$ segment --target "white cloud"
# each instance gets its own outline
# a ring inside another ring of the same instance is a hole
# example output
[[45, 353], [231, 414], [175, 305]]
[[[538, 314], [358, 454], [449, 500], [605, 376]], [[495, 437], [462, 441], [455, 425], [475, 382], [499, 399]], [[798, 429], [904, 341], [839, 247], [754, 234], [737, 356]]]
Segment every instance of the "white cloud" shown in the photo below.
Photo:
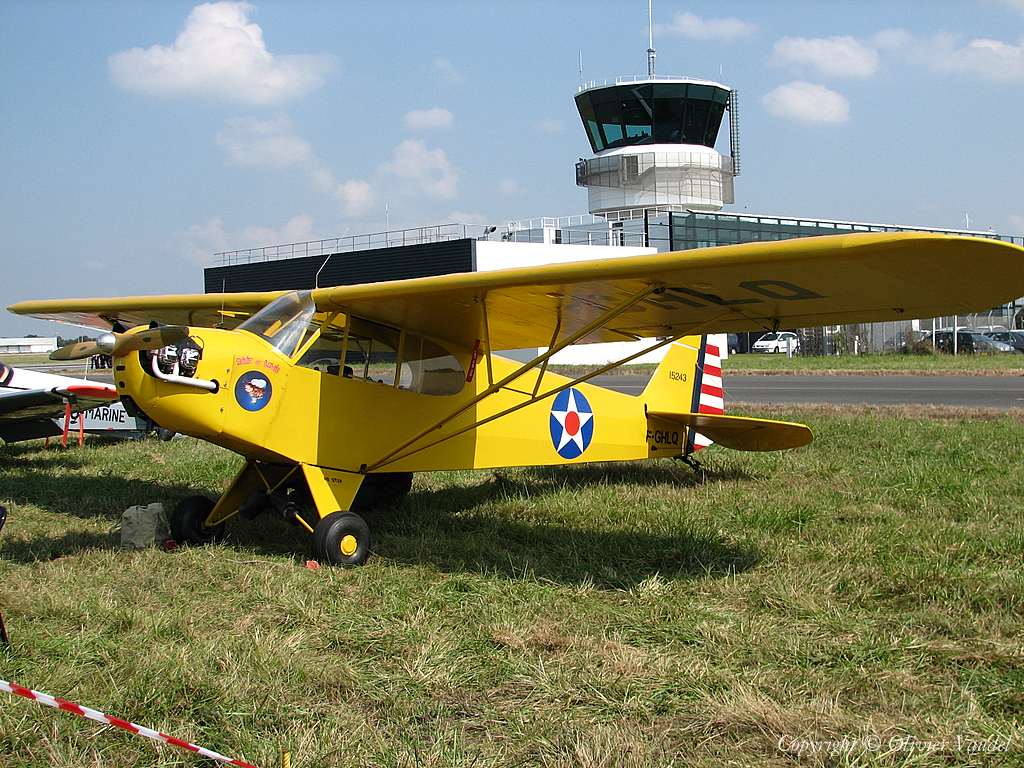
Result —
[[915, 42], [913, 37], [907, 30], [896, 28], [888, 28], [880, 31], [871, 38], [873, 44], [876, 48], [885, 52], [894, 53], [898, 52], [903, 49], [909, 48]]
[[824, 86], [801, 81], [794, 81], [776, 87], [761, 99], [765, 107], [773, 116], [805, 123], [843, 123], [849, 120], [849, 103], [845, 96]]
[[781, 63], [810, 66], [824, 76], [850, 77], [871, 77], [877, 70], [880, 59], [875, 49], [851, 36], [836, 36], [825, 38], [784, 37], [774, 44], [774, 58]]
[[544, 118], [536, 122], [535, 127], [540, 133], [549, 134], [553, 134], [560, 133], [564, 128], [564, 124], [562, 120], [551, 118]]
[[998, 4], [1003, 5], [1010, 9], [1024, 14], [1024, 0], [995, 0]]
[[914, 57], [933, 70], [950, 73], [974, 75], [997, 82], [1024, 82], [1024, 37], [1016, 45], [989, 38], [974, 38], [959, 46], [951, 35], [937, 35], [932, 38], [914, 46]]
[[280, 115], [267, 121], [249, 117], [227, 119], [217, 135], [217, 143], [224, 149], [231, 164], [246, 167], [264, 167], [283, 169], [306, 165], [313, 162], [314, 154], [309, 143], [295, 134], [288, 116]]
[[456, 210], [448, 213], [443, 220], [447, 222], [457, 223], [472, 226], [484, 226], [493, 223], [493, 220], [483, 214]]
[[217, 142], [225, 151], [228, 163], [244, 167], [284, 170], [295, 169], [301, 170], [316, 188], [340, 201], [345, 215], [358, 217], [367, 213], [374, 201], [373, 190], [368, 182], [361, 180], [339, 181], [306, 140], [296, 134], [289, 118], [283, 114], [267, 120], [249, 117], [228, 119], [217, 136]]
[[363, 180], [349, 180], [336, 185], [334, 194], [341, 203], [346, 214], [356, 217], [361, 217], [369, 213], [376, 201], [376, 196], [370, 184]]
[[1011, 226], [1012, 234], [1024, 233], [1024, 215], [1019, 215], [1013, 214], [1009, 216], [1010, 228]]
[[408, 111], [403, 117], [403, 123], [406, 128], [413, 131], [419, 131], [446, 128], [450, 128], [454, 123], [454, 116], [449, 110], [438, 107]]
[[996, 82], [1024, 82], [1024, 36], [1018, 39], [1016, 44], [989, 38], [974, 38], [963, 42], [953, 34], [941, 33], [928, 37], [920, 38], [903, 29], [886, 29], [874, 36], [874, 42], [881, 49], [939, 73], [971, 75]]
[[328, 55], [274, 55], [267, 50], [261, 27], [248, 19], [253, 7], [246, 2], [218, 2], [198, 5], [192, 9], [182, 30], [171, 46], [155, 45], [145, 48], [134, 48], [111, 55], [108, 62], [113, 80], [122, 88], [144, 94], [166, 96], [199, 95], [204, 97], [230, 99], [258, 105], [276, 104], [304, 95], [322, 84], [326, 75], [334, 68], [334, 59]]
[[691, 39], [706, 40], [732, 41], [751, 36], [756, 30], [755, 25], [737, 18], [702, 18], [692, 13], [680, 13], [675, 14], [671, 22], [667, 24], [660, 24], [656, 26], [660, 33], [679, 36]]
[[288, 220], [282, 227], [276, 228], [257, 226], [250, 226], [242, 230], [240, 234], [239, 245], [230, 247], [241, 248], [277, 244], [305, 242], [314, 238], [312, 217], [302, 212]]
[[441, 78], [450, 82], [459, 82], [464, 79], [464, 75], [448, 58], [438, 57], [433, 60], [433, 69]]
[[498, 191], [502, 196], [513, 197], [520, 195], [523, 191], [522, 187], [514, 179], [506, 178], [501, 181], [498, 186]]
[[421, 140], [405, 140], [394, 148], [391, 161], [382, 166], [382, 170], [396, 177], [412, 183], [422, 192], [432, 197], [443, 198], [453, 198], [457, 190], [458, 175], [443, 149], [428, 149]]
[[309, 241], [315, 238], [312, 231], [313, 221], [309, 214], [301, 213], [290, 219], [278, 228], [254, 225], [238, 230], [228, 231], [220, 217], [214, 217], [203, 223], [193, 225], [175, 237], [179, 249], [189, 260], [202, 265], [210, 265], [216, 262], [215, 254], [223, 251]]

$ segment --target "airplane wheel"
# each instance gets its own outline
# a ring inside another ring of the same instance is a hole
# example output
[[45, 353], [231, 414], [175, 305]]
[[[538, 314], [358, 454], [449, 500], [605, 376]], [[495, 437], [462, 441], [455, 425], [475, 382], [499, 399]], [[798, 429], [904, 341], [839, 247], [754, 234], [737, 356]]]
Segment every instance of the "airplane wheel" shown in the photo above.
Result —
[[326, 564], [349, 566], [360, 565], [366, 562], [370, 553], [370, 531], [365, 521], [356, 513], [339, 511], [330, 514], [320, 520], [314, 531], [314, 551], [317, 559]]
[[199, 544], [205, 544], [222, 540], [225, 534], [225, 528], [224, 524], [208, 528], [202, 524], [217, 503], [208, 497], [197, 495], [188, 497], [176, 505], [168, 520], [171, 534], [175, 541], [182, 543]]

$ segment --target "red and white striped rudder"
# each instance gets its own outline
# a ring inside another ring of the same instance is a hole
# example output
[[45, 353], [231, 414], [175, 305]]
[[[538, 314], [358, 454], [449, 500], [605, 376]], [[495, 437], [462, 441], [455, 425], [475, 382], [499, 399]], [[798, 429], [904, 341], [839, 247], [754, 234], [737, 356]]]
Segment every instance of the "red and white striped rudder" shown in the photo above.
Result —
[[[707, 342], [704, 336], [703, 354], [698, 358], [699, 390], [697, 413], [722, 415], [725, 413], [724, 398], [724, 390], [722, 372], [720, 350], [718, 346]], [[713, 444], [711, 440], [699, 433], [695, 433], [693, 439], [693, 452]]]

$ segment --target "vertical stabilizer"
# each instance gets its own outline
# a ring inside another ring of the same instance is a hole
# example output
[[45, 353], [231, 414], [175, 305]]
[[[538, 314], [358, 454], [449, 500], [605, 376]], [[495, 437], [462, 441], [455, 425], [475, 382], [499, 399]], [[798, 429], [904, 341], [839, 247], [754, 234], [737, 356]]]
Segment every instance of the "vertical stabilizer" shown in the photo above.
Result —
[[[724, 414], [724, 392], [720, 352], [718, 346], [707, 342], [707, 337], [703, 337], [702, 353], [698, 368], [698, 379], [695, 389], [695, 406], [693, 412], [704, 414]], [[710, 445], [714, 442], [702, 434], [689, 430], [686, 453], [692, 453]]]
[[[667, 353], [653, 375], [642, 395], [648, 411], [664, 413], [724, 414], [724, 396], [720, 352], [717, 345], [708, 343], [706, 336], [688, 336], [670, 345]], [[690, 454], [712, 444], [712, 440], [687, 428], [687, 433], [678, 452]]]

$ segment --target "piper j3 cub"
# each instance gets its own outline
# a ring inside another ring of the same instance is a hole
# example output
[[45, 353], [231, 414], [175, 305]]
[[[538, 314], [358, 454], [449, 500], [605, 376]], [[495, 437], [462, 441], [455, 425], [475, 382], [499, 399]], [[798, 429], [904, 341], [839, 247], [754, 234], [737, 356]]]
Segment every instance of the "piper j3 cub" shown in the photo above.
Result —
[[[931, 317], [985, 310], [1024, 294], [1024, 249], [989, 239], [889, 233], [823, 237], [301, 291], [32, 301], [10, 307], [15, 313], [114, 330], [95, 343], [57, 351], [55, 357], [113, 354], [115, 383], [124, 405], [165, 428], [219, 444], [242, 455], [247, 462], [218, 501], [199, 496], [185, 499], [171, 515], [172, 534], [180, 541], [207, 542], [222, 536], [227, 519], [273, 509], [310, 531], [318, 558], [333, 564], [361, 564], [370, 555], [370, 530], [357, 512], [408, 492], [413, 472], [633, 460], [689, 454], [705, 438], [736, 450], [776, 450], [804, 446], [812, 439], [804, 425], [721, 414], [720, 384], [707, 362], [703, 334]], [[644, 349], [574, 379], [547, 370], [551, 357], [571, 344], [645, 340]], [[660, 346], [669, 350], [646, 390], [638, 396], [616, 393], [585, 382]], [[494, 352], [532, 347], [544, 349], [524, 364]]]

